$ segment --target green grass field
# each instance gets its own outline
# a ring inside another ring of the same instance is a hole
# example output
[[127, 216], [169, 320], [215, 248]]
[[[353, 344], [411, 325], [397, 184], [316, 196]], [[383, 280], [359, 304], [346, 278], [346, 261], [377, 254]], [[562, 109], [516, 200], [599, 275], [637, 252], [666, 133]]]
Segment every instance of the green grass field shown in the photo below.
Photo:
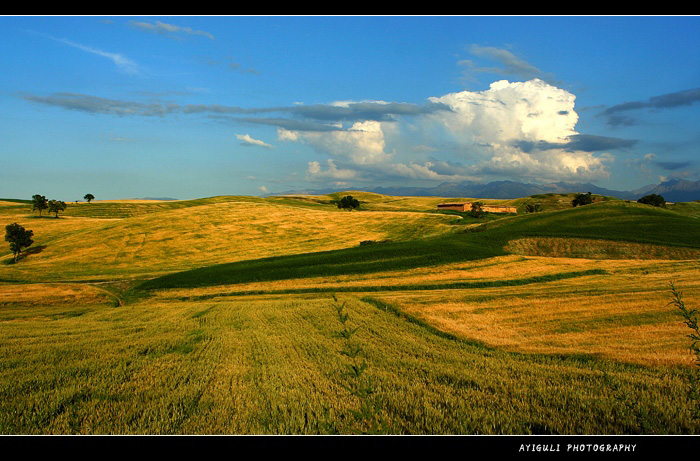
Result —
[[[486, 202], [516, 205], [543, 203], [545, 212], [481, 218], [436, 212], [436, 204], [456, 198], [394, 197], [352, 191], [327, 196], [271, 197], [216, 197], [185, 201], [120, 201], [71, 204], [59, 218], [37, 216], [26, 202], [0, 200], [0, 225], [16, 222], [34, 231], [35, 243], [16, 264], [6, 243], [0, 251], [0, 434], [697, 434], [700, 430], [689, 388], [698, 371], [690, 351], [689, 330], [671, 303], [670, 282], [674, 282], [690, 308], [700, 307], [700, 203], [674, 204], [665, 209], [599, 197], [594, 204], [572, 209], [569, 195], [555, 195]], [[360, 211], [339, 211], [333, 201], [349, 193], [361, 199]], [[334, 308], [345, 302], [348, 323], [343, 324]]]

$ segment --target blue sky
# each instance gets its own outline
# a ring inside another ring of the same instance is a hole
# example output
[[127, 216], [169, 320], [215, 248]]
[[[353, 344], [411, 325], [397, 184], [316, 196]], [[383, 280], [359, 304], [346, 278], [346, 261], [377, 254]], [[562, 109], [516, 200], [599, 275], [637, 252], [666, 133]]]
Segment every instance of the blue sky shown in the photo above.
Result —
[[700, 17], [647, 17], [349, 16], [345, 17], [247, 16], [76, 16], [4, 16], [0, 18], [0, 138], [0, 197], [27, 198], [36, 193], [72, 202], [89, 192], [101, 199], [148, 197], [192, 198], [219, 195], [258, 195], [296, 189], [361, 188], [376, 186], [433, 186], [444, 182], [510, 180], [537, 183], [561, 181], [590, 182], [607, 188], [628, 190], [674, 178], [700, 180]]

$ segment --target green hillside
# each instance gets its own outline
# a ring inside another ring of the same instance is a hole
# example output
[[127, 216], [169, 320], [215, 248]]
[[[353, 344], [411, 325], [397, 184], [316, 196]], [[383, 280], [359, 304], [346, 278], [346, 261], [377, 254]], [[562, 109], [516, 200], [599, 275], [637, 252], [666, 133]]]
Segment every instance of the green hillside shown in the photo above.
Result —
[[546, 213], [535, 213], [497, 221], [485, 225], [482, 231], [488, 232], [490, 236], [501, 241], [528, 236], [567, 237], [614, 240], [676, 246], [700, 247], [700, 219], [670, 210], [631, 202], [611, 201]]

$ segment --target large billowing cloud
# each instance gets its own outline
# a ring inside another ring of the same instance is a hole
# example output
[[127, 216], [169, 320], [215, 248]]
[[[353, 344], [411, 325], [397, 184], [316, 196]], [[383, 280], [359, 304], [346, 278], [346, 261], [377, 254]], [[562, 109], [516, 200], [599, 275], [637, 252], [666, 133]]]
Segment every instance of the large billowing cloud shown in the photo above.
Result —
[[575, 109], [575, 95], [537, 79], [524, 82], [509, 82], [505, 80], [492, 83], [489, 89], [481, 92], [463, 91], [429, 99], [433, 102], [448, 105], [452, 110], [432, 114], [428, 117], [445, 128], [447, 132], [458, 143], [466, 157], [472, 159], [475, 171], [487, 174], [500, 174], [540, 180], [571, 179], [597, 179], [609, 176], [604, 163], [610, 157], [596, 157], [593, 152], [584, 149], [584, 143], [575, 129], [578, 119]]
[[[524, 82], [509, 82], [505, 80], [492, 83], [488, 90], [477, 92], [463, 91], [429, 99], [431, 107], [442, 108], [414, 116], [410, 125], [398, 119], [386, 122], [374, 121], [356, 122], [345, 130], [338, 123], [337, 130], [320, 132], [278, 129], [280, 140], [303, 142], [313, 146], [316, 150], [342, 162], [344, 171], [355, 169], [365, 177], [399, 177], [437, 180], [482, 179], [488, 177], [507, 177], [532, 180], [593, 180], [609, 176], [605, 163], [611, 160], [610, 154], [596, 155], [598, 149], [627, 147], [631, 144], [623, 140], [581, 135], [575, 129], [579, 117], [574, 109], [575, 95], [537, 79]], [[440, 161], [433, 158], [422, 161], [408, 160], [407, 153], [389, 143], [387, 138], [398, 139], [409, 130], [433, 137], [424, 140], [425, 144], [438, 143], [437, 137], [455, 147], [451, 150], [460, 158], [459, 162]], [[314, 169], [310, 174], [321, 174], [321, 169]]]

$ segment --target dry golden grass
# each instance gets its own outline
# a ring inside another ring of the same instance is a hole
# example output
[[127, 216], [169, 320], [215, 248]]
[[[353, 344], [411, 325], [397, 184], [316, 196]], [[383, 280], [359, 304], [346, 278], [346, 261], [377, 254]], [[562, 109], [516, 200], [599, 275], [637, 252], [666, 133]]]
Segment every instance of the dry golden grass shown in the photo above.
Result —
[[[358, 428], [351, 417], [359, 402], [348, 393], [338, 322], [328, 293], [225, 296], [237, 291], [354, 288], [358, 291], [339, 295], [348, 308], [382, 404], [380, 411], [396, 433], [628, 433], [636, 431], [687, 433], [698, 429], [686, 406], [686, 371], [676, 365], [691, 365], [686, 328], [670, 303], [669, 281], [675, 281], [690, 308], [700, 307], [700, 267], [697, 260], [595, 259], [513, 255], [406, 270], [160, 291], [116, 308], [116, 284], [99, 284], [100, 278], [130, 283], [128, 279], [223, 262], [350, 247], [364, 240], [401, 240], [454, 231], [453, 217], [401, 211], [350, 212], [261, 201], [225, 200], [176, 210], [165, 207], [110, 219], [74, 217], [36, 219], [25, 209], [0, 207], [0, 222], [18, 222], [35, 231], [35, 250], [18, 264], [0, 264], [0, 433], [347, 433]], [[410, 290], [396, 287], [458, 282], [507, 281], [603, 268], [604, 274], [497, 288]], [[609, 376], [649, 418], [649, 427], [637, 421], [605, 379]], [[367, 296], [384, 302], [436, 329], [467, 341], [457, 341], [373, 303]], [[398, 210], [411, 205], [411, 197], [380, 205]], [[568, 255], [566, 248], [554, 246], [553, 255]], [[369, 287], [386, 286], [386, 291], [361, 291]], [[610, 360], [587, 362], [588, 354]], [[497, 350], [480, 347], [469, 340], [479, 341]], [[11, 279], [44, 283], [6, 283]], [[429, 198], [416, 206], [433, 206]], [[632, 368], [617, 361], [645, 365]]]
[[448, 223], [454, 218], [432, 214], [404, 212], [337, 212], [274, 204], [231, 201], [187, 208], [176, 209], [122, 219], [66, 218], [38, 218], [5, 214], [0, 216], [3, 222], [17, 222], [34, 231], [36, 252], [15, 265], [0, 265], [0, 278], [30, 280], [53, 280], [74, 277], [97, 279], [108, 277], [137, 277], [227, 262], [309, 252], [339, 249], [358, 245], [363, 240], [402, 240], [454, 231]]
[[41, 306], [97, 304], [108, 302], [113, 304], [115, 297], [103, 289], [96, 286], [81, 284], [55, 283], [29, 283], [25, 284], [0, 284], [0, 306], [11, 306], [32, 307]]
[[[430, 267], [421, 267], [408, 270], [387, 271], [364, 274], [313, 277], [287, 280], [223, 285], [193, 289], [170, 289], [156, 292], [155, 297], [170, 298], [221, 294], [244, 291], [263, 291], [305, 289], [331, 289], [335, 287], [353, 287], [359, 289], [364, 286], [381, 286], [392, 287], [404, 285], [417, 285], [441, 283], [494, 281], [509, 279], [516, 279], [601, 268], [601, 263], [594, 260], [551, 258], [545, 262], [540, 258], [536, 259], [517, 255], [508, 255], [491, 258]], [[609, 264], [605, 267], [635, 267], [633, 262], [619, 262], [614, 266]]]
[[[4, 372], [0, 374], [0, 433], [13, 434], [348, 434], [368, 428], [367, 421], [353, 417], [361, 402], [350, 393], [339, 323], [328, 297], [291, 297], [283, 298], [218, 299], [205, 303], [181, 302], [147, 302], [116, 308], [89, 308], [72, 313], [60, 307], [25, 309], [25, 321], [2, 320], [0, 357]], [[389, 434], [517, 434], [540, 433], [583, 434], [619, 434], [637, 430], [636, 423], [603, 380], [606, 372], [650, 417], [648, 430], [654, 433], [684, 433], [698, 428], [683, 406], [685, 382], [680, 374], [653, 369], [628, 369], [609, 363], [582, 364], [575, 360], [535, 358], [484, 349], [437, 335], [348, 295], [350, 320], [368, 366], [366, 375], [377, 388], [378, 416], [388, 423]]]
[[[110, 200], [92, 200], [92, 204], [101, 203], [134, 203], [138, 204], [149, 203], [165, 203], [174, 202], [180, 200], [168, 200], [146, 199], [114, 199]], [[90, 206], [90, 203], [84, 202], [79, 202], [76, 204], [81, 205]]]
[[[468, 339], [475, 339], [489, 345], [517, 352], [551, 354], [588, 354], [625, 362], [652, 365], [690, 365], [686, 328], [677, 313], [669, 306], [670, 298], [669, 282], [673, 280], [684, 293], [687, 305], [700, 306], [700, 268], [695, 261], [683, 261], [672, 265], [662, 261], [648, 261], [634, 265], [615, 261], [608, 268], [610, 275], [599, 275], [523, 286], [466, 290], [438, 290], [426, 292], [384, 292], [378, 298], [440, 329]], [[605, 268], [605, 264], [596, 261], [596, 266]]]
[[[676, 312], [668, 304], [670, 300], [669, 282], [673, 280], [685, 294], [689, 306], [700, 306], [700, 267], [695, 260], [598, 260], [579, 258], [526, 257], [511, 255], [428, 268], [355, 275], [311, 278], [187, 289], [171, 289], [154, 293], [157, 300], [225, 296], [243, 292], [356, 287], [356, 296], [362, 296], [362, 286], [386, 286], [388, 290], [367, 292], [372, 297], [383, 301], [442, 330], [466, 339], [477, 340], [489, 345], [516, 352], [547, 354], [588, 354], [624, 362], [651, 365], [688, 365], [689, 361], [685, 328]], [[606, 274], [518, 286], [491, 288], [395, 291], [390, 287], [442, 283], [516, 280], [536, 276], [583, 271], [602, 268]], [[282, 294], [266, 296], [274, 298], [295, 296]], [[262, 299], [257, 294], [246, 299]]]

